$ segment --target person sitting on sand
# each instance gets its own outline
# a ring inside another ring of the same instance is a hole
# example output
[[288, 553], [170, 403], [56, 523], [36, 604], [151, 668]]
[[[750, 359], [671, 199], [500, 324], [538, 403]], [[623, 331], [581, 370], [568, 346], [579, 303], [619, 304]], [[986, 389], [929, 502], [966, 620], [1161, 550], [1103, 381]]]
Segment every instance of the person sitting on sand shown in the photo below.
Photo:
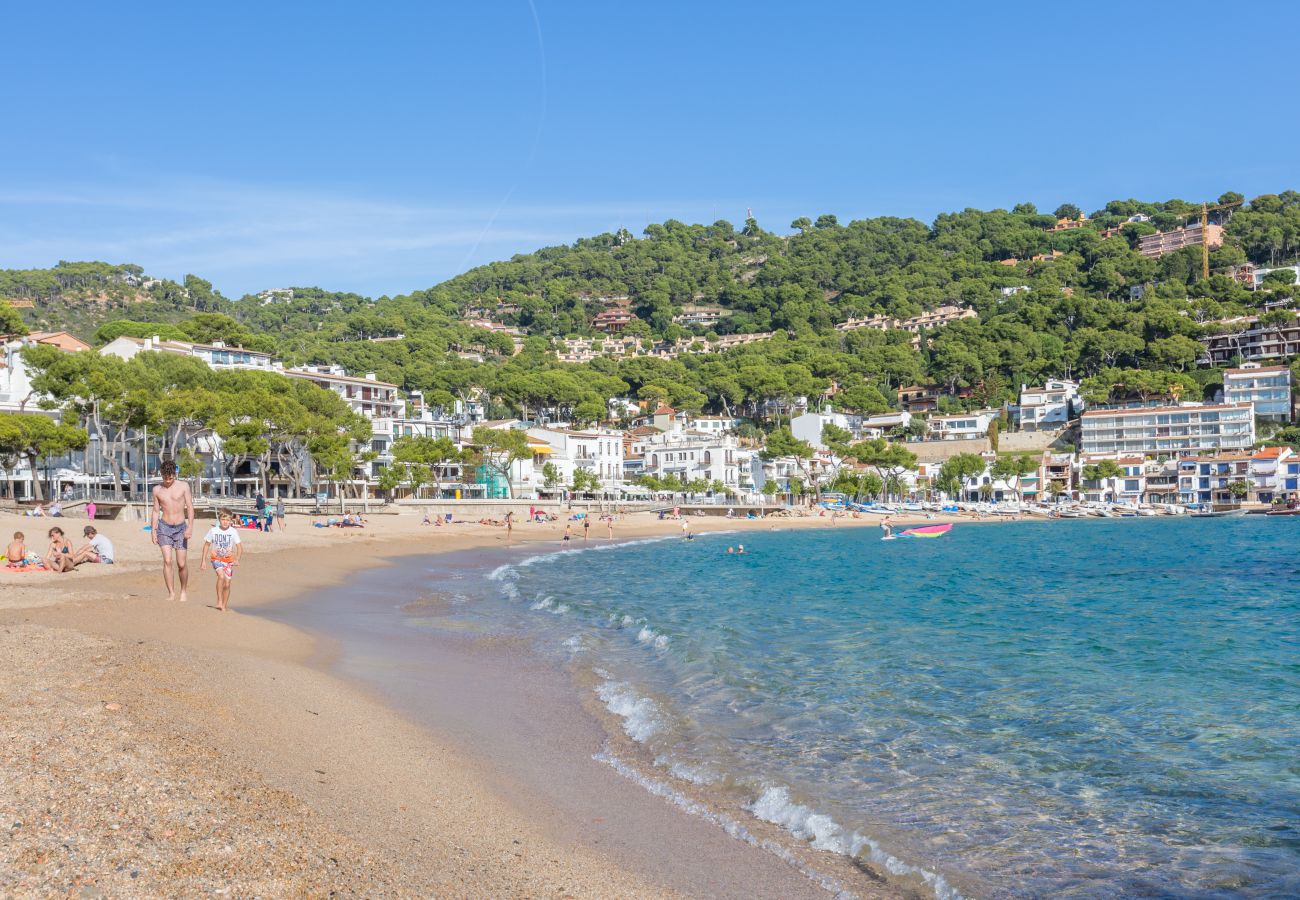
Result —
[[5, 555], [8, 568], [21, 568], [27, 565], [25, 539], [23, 532], [15, 531], [12, 541], [8, 544]]
[[101, 563], [110, 565], [114, 564], [114, 548], [112, 542], [106, 537], [97, 533], [97, 529], [92, 526], [86, 526], [83, 530], [83, 535], [87, 540], [87, 544], [77, 550], [73, 556], [73, 563], [75, 567], [84, 563]]
[[432, 523], [427, 509], [424, 513], [423, 518], [420, 524], [423, 526], [428, 526], [432, 525]]
[[53, 572], [71, 572], [74, 567], [72, 560], [71, 548], [62, 529], [56, 526], [47, 533], [51, 542], [47, 555], [44, 559], [45, 567]]
[[211, 527], [206, 535], [201, 553], [200, 567], [210, 561], [216, 577], [217, 610], [224, 611], [228, 608], [231, 586], [235, 568], [239, 563], [242, 553], [242, 541], [237, 529], [231, 527], [235, 516], [229, 509], [222, 509], [219, 513], [218, 524]]

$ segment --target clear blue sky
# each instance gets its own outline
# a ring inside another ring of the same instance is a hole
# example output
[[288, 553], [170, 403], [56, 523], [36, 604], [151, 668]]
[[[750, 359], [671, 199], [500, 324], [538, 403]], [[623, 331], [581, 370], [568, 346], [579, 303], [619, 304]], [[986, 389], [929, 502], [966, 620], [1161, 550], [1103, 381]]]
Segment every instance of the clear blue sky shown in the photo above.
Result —
[[764, 227], [783, 232], [797, 215], [933, 217], [944, 210], [1033, 202], [1049, 210], [1068, 200], [1090, 210], [1114, 198], [1199, 200], [1231, 189], [1252, 195], [1300, 187], [1300, 124], [1294, 107], [1295, 70], [1288, 44], [1300, 30], [1300, 8], [1293, 4], [1160, 3], [609, 3], [491, 0], [481, 3], [6, 4], [0, 94], [9, 126], [0, 147], [0, 267], [48, 266], [62, 258], [135, 262], [162, 276], [203, 275], [229, 295], [284, 285], [314, 285], [375, 295], [420, 289], [482, 262], [624, 226], [637, 233], [651, 221], [742, 221], [749, 206]]

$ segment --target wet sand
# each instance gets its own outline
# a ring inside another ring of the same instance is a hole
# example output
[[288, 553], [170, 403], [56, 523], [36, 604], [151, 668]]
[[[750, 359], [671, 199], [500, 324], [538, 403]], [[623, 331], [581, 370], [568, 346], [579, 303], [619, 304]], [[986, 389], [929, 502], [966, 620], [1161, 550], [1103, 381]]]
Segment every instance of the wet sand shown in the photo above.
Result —
[[[157, 552], [137, 522], [96, 523], [116, 545], [119, 565], [85, 567], [70, 575], [0, 573], [0, 644], [13, 664], [0, 672], [0, 725], [7, 745], [0, 759], [0, 815], [8, 834], [0, 852], [0, 895], [31, 896], [55, 893], [186, 895], [223, 891], [234, 895], [495, 896], [825, 896], [825, 891], [787, 862], [659, 799], [591, 757], [602, 749], [606, 732], [571, 684], [519, 646], [448, 641], [425, 669], [430, 680], [390, 705], [358, 682], [331, 672], [338, 648], [296, 628], [246, 611], [355, 584], [404, 591], [390, 559], [448, 551], [507, 553], [504, 529], [469, 524], [432, 529], [409, 516], [377, 516], [366, 530], [314, 529], [296, 518], [284, 535], [248, 532], [228, 614], [213, 609], [213, 575], [197, 571], [198, 541], [191, 547], [191, 602], [167, 601], [157, 569]], [[831, 527], [828, 517], [758, 521], [692, 519], [694, 530]], [[615, 538], [680, 534], [680, 523], [641, 516], [617, 523]], [[563, 524], [515, 527], [516, 548], [559, 547]], [[22, 528], [35, 548], [52, 521], [0, 516], [0, 536]], [[853, 892], [866, 895], [883, 891], [864, 874]], [[76, 543], [84, 520], [58, 520]], [[604, 540], [605, 528], [592, 526], [593, 541]], [[841, 519], [836, 527], [876, 522]]]

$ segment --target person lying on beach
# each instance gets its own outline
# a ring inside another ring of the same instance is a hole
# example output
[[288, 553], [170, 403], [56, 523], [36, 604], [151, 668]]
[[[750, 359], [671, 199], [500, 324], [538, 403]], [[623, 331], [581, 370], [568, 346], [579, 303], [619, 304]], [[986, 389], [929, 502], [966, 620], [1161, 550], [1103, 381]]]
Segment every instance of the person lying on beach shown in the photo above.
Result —
[[423, 526], [428, 526], [432, 525], [432, 523], [428, 512], [426, 511], [424, 514], [422, 522], [420, 524]]
[[219, 514], [218, 524], [210, 528], [205, 538], [201, 554], [200, 567], [210, 562], [216, 576], [217, 609], [224, 612], [228, 607], [234, 571], [242, 555], [242, 541], [237, 529], [232, 527], [234, 516], [228, 509], [222, 509]]
[[27, 553], [24, 534], [20, 531], [15, 531], [12, 541], [8, 545], [5, 554], [8, 568], [20, 568], [27, 565], [26, 557]]
[[83, 530], [83, 535], [87, 540], [87, 544], [77, 550], [73, 556], [73, 563], [75, 567], [84, 563], [101, 563], [110, 565], [114, 563], [114, 548], [112, 542], [106, 537], [97, 533], [97, 529], [92, 526], [86, 526]]
[[72, 560], [71, 548], [62, 529], [56, 526], [50, 529], [48, 535], [51, 541], [48, 553], [44, 560], [46, 568], [53, 572], [71, 572], [74, 567]]

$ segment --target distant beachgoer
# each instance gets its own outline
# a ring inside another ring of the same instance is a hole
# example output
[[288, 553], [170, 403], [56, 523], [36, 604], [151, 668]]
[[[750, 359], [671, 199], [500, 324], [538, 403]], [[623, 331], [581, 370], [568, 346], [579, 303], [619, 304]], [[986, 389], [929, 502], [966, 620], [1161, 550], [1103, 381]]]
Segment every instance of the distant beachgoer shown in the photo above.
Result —
[[571, 540], [571, 531], [572, 527], [571, 523], [566, 523], [564, 535], [562, 540], [567, 542]]
[[739, 544], [737, 551], [737, 555], [741, 555], [745, 554], [745, 550], [743, 544]]
[[86, 505], [87, 518], [92, 521], [96, 520], [97, 506], [93, 500], [91, 500]]
[[242, 556], [242, 542], [237, 529], [231, 526], [235, 516], [230, 510], [224, 509], [219, 512], [218, 524], [211, 527], [206, 535], [201, 553], [201, 566], [210, 561], [216, 577], [217, 610], [227, 611], [234, 571]]
[[73, 562], [74, 566], [89, 562], [93, 563], [114, 564], [115, 554], [113, 544], [106, 536], [98, 534], [96, 529], [92, 526], [86, 526], [83, 530], [83, 535], [87, 540], [87, 544], [77, 550], [73, 556]]
[[735, 553], [735, 548], [732, 546], [728, 546], [726, 553], [730, 555]]
[[50, 546], [44, 561], [48, 570], [55, 572], [69, 572], [73, 570], [74, 566], [72, 559], [71, 548], [62, 529], [56, 526], [49, 530]]
[[507, 544], [509, 545], [512, 539], [513, 525], [513, 510], [506, 512], [505, 519], [505, 524], [507, 531]]
[[271, 533], [273, 529], [272, 527], [274, 511], [273, 507], [268, 503], [264, 510], [265, 520], [264, 531], [267, 533]]
[[419, 523], [423, 526], [428, 526], [432, 525], [431, 519], [428, 511], [426, 510], [423, 515], [422, 523]]
[[25, 537], [22, 531], [16, 531], [6, 550], [6, 562], [8, 568], [21, 568], [27, 564], [26, 555]]
[[38, 504], [35, 508], [27, 511], [25, 515], [29, 517], [45, 517], [45, 511], [42, 505]]
[[584, 543], [589, 539], [590, 523], [589, 514], [583, 518]]
[[[191, 492], [187, 482], [177, 480], [175, 463], [169, 460], [162, 463], [160, 470], [162, 482], [152, 490], [153, 502], [151, 512], [151, 542], [160, 548], [164, 566], [164, 581], [171, 600], [187, 601], [188, 576], [187, 555], [188, 541], [192, 536], [195, 513]], [[174, 586], [172, 568], [173, 555], [176, 561], [176, 571], [179, 581], [179, 598]]]
[[614, 516], [611, 514], [606, 517], [607, 535], [607, 540], [612, 540], [613, 534], [613, 526]]
[[285, 506], [283, 497], [278, 497], [275, 507], [275, 517], [278, 523], [280, 532], [282, 532], [286, 529], [285, 514]]
[[681, 528], [682, 536], [686, 538], [689, 534], [690, 529], [690, 525], [689, 520], [683, 519], [682, 521]]
[[893, 535], [893, 530], [891, 520], [889, 516], [887, 516], [880, 522], [880, 527], [884, 533], [885, 538]]

